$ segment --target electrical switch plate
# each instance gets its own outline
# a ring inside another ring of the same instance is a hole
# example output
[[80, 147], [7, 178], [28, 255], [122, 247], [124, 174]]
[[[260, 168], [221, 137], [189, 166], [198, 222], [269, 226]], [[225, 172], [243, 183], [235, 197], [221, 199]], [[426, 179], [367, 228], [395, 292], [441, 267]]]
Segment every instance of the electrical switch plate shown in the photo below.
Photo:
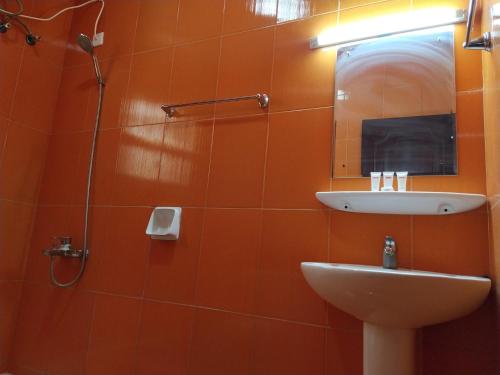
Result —
[[100, 32], [95, 35], [92, 41], [93, 46], [95, 47], [102, 46], [104, 43], [104, 32]]

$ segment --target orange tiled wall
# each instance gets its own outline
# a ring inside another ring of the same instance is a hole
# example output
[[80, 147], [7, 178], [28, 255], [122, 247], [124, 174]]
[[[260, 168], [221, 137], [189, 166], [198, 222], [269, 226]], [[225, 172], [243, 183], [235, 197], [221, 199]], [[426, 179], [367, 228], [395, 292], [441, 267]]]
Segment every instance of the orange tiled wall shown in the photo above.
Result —
[[[484, 105], [484, 115], [487, 177], [487, 191], [490, 202], [492, 235], [491, 241], [492, 249], [492, 273], [498, 281], [500, 273], [500, 240], [498, 230], [500, 215], [499, 217], [498, 203], [500, 188], [500, 174], [498, 160], [500, 156], [497, 147], [499, 143], [499, 135], [498, 124], [500, 120], [500, 115], [498, 111], [499, 89], [500, 83], [497, 77], [500, 70], [500, 63], [497, 48], [498, 40], [494, 39], [494, 48], [492, 52], [483, 55], [483, 64], [484, 94], [485, 98]], [[496, 32], [499, 27], [491, 22], [490, 11], [491, 7], [495, 5], [498, 6], [498, 1], [485, 1], [483, 12], [483, 30]]]
[[[90, 33], [97, 8], [78, 10], [73, 20], [31, 246], [11, 369], [17, 373], [82, 374], [202, 374], [361, 374], [362, 336], [360, 322], [326, 304], [306, 285], [298, 266], [302, 260], [380, 264], [382, 237], [390, 232], [398, 240], [401, 266], [474, 275], [489, 274], [487, 221], [486, 209], [448, 217], [361, 216], [328, 210], [314, 199], [314, 191], [332, 189], [368, 189], [367, 179], [330, 180], [330, 168], [335, 50], [309, 50], [308, 39], [328, 27], [373, 15], [439, 4], [465, 7], [465, 1], [388, 0], [371, 3], [362, 0], [316, 1], [268, 0], [107, 0], [101, 28], [106, 32], [105, 45], [98, 52], [107, 82], [99, 141], [93, 200], [91, 253], [87, 270], [78, 288], [62, 290], [50, 286], [48, 260], [39, 254], [54, 234], [71, 233], [80, 247], [86, 165], [97, 94], [89, 58], [73, 44], [78, 32]], [[411, 177], [410, 188], [485, 193], [481, 55], [461, 50], [465, 26], [459, 25], [456, 36], [456, 56], [459, 177]], [[491, 310], [484, 308], [470, 318], [424, 330], [421, 367], [426, 374], [475, 374], [492, 370], [489, 326], [483, 323]], [[182, 236], [179, 242], [152, 241], [143, 234], [152, 206], [183, 206]], [[159, 104], [257, 93], [265, 92], [271, 95], [270, 111], [262, 112], [251, 102], [179, 110], [179, 116], [166, 123]], [[78, 264], [58, 264], [59, 278], [70, 279]]]
[[[500, 116], [498, 104], [500, 99], [500, 83], [499, 79], [500, 69], [500, 56], [498, 50], [498, 15], [495, 19], [496, 22], [492, 22], [491, 10], [493, 6], [499, 7], [499, 2], [494, 0], [486, 0], [483, 4], [483, 10], [482, 25], [484, 31], [491, 31], [492, 35], [496, 36], [493, 41], [494, 47], [492, 52], [483, 54], [484, 107], [484, 113], [485, 141], [487, 194], [489, 199], [490, 215], [490, 219], [491, 273], [495, 280], [496, 286], [497, 324], [497, 329], [499, 329], [500, 315], [499, 303], [500, 299], [500, 293], [498, 288], [500, 277], [500, 239], [499, 235], [500, 219], [499, 201], [500, 185], [500, 173], [499, 166], [500, 154], [498, 148], [500, 140], [499, 126], [500, 120]], [[497, 342], [497, 347], [500, 348], [500, 343]], [[496, 335], [500, 337], [498, 330]]]
[[[25, 250], [29, 242], [40, 182], [42, 176], [63, 65], [65, 50], [63, 42], [67, 39], [71, 19], [71, 15], [67, 15], [50, 24], [32, 24], [34, 32], [44, 37], [36, 47], [28, 47], [24, 41], [24, 35], [15, 26], [7, 34], [0, 34], [0, 371], [5, 370], [11, 338], [14, 332], [17, 308], [21, 295], [25, 261]], [[40, 14], [51, 12], [69, 2], [60, 0], [52, 0], [43, 2], [25, 1], [26, 11]], [[2, 8], [12, 9], [12, 1], [1, 0], [0, 4]]]

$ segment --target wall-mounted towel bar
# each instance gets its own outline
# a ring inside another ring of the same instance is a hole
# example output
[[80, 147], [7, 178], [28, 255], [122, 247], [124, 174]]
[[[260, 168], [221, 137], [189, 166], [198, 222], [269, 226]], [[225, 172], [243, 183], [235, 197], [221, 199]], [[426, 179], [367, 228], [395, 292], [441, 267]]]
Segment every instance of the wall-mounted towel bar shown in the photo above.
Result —
[[177, 108], [200, 105], [205, 105], [219, 103], [229, 102], [233, 102], [247, 100], [257, 100], [259, 107], [263, 109], [269, 107], [269, 96], [266, 94], [259, 94], [248, 96], [244, 96], [232, 98], [220, 99], [204, 101], [199, 101], [195, 102], [185, 103], [170, 105], [162, 105], [161, 109], [166, 112], [167, 118], [171, 118], [174, 116], [176, 107]]
[[480, 37], [471, 40], [471, 33], [474, 21], [474, 18], [476, 10], [476, 6], [477, 0], [470, 0], [469, 5], [467, 21], [466, 40], [463, 44], [463, 48], [471, 50], [480, 50], [491, 51], [492, 44], [490, 32], [486, 32]]

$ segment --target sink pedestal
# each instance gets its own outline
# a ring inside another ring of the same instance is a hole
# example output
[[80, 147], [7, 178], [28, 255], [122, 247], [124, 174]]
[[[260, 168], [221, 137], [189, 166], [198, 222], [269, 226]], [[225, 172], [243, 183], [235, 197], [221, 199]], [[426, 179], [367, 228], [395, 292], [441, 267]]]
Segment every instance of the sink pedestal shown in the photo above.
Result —
[[375, 266], [303, 262], [301, 267], [307, 282], [326, 301], [364, 322], [364, 375], [415, 375], [415, 337], [417, 328], [440, 323], [467, 315], [481, 305], [490, 291], [491, 282], [488, 278], [400, 269], [393, 270]]
[[365, 322], [363, 326], [363, 371], [364, 375], [415, 375], [415, 337], [416, 331], [413, 329], [404, 329], [383, 327], [371, 324]]

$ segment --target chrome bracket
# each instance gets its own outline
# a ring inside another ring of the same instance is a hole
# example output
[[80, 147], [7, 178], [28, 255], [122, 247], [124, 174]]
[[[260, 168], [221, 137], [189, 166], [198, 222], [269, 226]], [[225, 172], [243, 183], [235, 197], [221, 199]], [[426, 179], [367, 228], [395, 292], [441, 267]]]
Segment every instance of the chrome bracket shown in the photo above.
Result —
[[477, 0], [470, 0], [469, 5], [467, 18], [466, 35], [466, 39], [463, 44], [463, 48], [469, 50], [478, 50], [491, 51], [492, 47], [492, 38], [490, 32], [486, 32], [481, 36], [477, 38], [471, 40], [471, 34], [476, 10], [476, 6]]

